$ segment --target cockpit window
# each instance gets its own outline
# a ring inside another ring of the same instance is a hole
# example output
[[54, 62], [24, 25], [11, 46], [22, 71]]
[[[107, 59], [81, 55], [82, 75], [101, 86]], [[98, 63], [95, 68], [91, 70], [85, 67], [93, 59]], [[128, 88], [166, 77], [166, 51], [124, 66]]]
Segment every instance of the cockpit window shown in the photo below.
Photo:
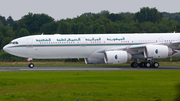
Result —
[[11, 42], [8, 44], [18, 44], [18, 42]]

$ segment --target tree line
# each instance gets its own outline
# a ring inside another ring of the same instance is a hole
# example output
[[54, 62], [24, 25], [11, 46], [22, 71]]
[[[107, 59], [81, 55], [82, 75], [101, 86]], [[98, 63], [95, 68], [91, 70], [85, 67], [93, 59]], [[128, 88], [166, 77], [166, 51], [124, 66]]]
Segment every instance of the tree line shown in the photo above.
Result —
[[128, 13], [130, 12], [123, 13], [119, 13], [115, 14], [105, 10], [98, 13], [85, 13], [81, 15], [71, 19], [69, 18], [55, 21], [55, 19], [50, 16], [46, 14], [39, 14], [27, 13], [29, 14], [23, 16], [20, 20], [14, 21], [12, 17], [10, 16], [6, 19], [5, 17], [1, 16], [0, 17], [0, 50], [5, 45], [9, 43], [12, 39], [24, 36], [31, 35], [42, 34], [40, 33], [49, 34], [53, 34], [57, 33], [62, 34], [99, 34], [104, 33], [108, 34], [115, 33], [161, 33], [176, 32], [180, 32], [180, 13], [175, 13], [159, 12], [156, 8], [142, 7], [139, 12], [133, 13]]

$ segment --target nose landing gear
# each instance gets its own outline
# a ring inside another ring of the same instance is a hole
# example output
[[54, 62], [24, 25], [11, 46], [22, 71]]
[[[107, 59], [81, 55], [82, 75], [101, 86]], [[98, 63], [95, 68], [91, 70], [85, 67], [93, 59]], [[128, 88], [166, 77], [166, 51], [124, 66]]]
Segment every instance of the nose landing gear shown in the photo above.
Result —
[[33, 68], [34, 66], [34, 64], [32, 62], [33, 59], [31, 58], [26, 59], [31, 62], [29, 63], [28, 67], [30, 68]]
[[29, 68], [33, 68], [34, 66], [33, 62], [32, 64], [31, 62], [28, 66]]

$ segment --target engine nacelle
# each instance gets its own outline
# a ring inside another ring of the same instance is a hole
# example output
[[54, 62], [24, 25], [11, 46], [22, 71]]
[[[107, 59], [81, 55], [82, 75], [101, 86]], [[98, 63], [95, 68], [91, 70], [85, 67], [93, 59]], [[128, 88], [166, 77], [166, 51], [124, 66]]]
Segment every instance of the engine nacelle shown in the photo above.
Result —
[[104, 64], [105, 63], [103, 59], [99, 59], [91, 58], [86, 58], [84, 59], [86, 64]]
[[170, 48], [166, 46], [160, 45], [147, 45], [146, 48], [145, 55], [144, 53], [145, 58], [152, 58], [156, 59], [167, 58], [167, 57], [172, 55], [173, 54], [173, 50]]
[[128, 62], [127, 61], [132, 59], [132, 55], [131, 54], [126, 52], [127, 51], [108, 51], [106, 52], [105, 52], [104, 56], [104, 60], [106, 64], [120, 64]]

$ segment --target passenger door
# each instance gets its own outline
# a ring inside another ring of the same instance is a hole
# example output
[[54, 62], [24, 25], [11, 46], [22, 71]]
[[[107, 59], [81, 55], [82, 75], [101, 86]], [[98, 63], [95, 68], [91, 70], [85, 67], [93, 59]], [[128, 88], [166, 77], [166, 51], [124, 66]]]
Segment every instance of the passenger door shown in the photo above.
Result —
[[29, 58], [33, 58], [33, 39], [29, 38], [28, 40], [27, 38], [27, 53], [29, 57]]

